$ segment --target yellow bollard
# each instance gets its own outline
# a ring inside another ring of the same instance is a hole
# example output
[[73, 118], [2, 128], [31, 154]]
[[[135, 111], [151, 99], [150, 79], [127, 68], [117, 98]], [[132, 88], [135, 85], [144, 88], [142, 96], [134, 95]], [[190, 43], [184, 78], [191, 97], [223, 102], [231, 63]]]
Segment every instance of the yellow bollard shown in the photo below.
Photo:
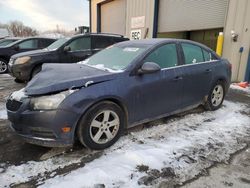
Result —
[[222, 56], [223, 42], [224, 39], [223, 32], [220, 32], [218, 38], [217, 37], [217, 42], [216, 53], [220, 56]]

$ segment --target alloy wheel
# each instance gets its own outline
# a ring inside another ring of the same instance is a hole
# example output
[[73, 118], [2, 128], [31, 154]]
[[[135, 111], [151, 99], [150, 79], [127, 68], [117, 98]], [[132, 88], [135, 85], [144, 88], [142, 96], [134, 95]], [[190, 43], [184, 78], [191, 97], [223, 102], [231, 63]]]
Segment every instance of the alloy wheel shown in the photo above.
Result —
[[1, 61], [0, 62], [0, 73], [3, 73], [7, 71], [7, 64], [5, 62]]
[[109, 110], [103, 110], [94, 117], [90, 125], [90, 136], [93, 141], [98, 144], [104, 144], [114, 139], [118, 132], [120, 125], [120, 121], [119, 117], [116, 113], [116, 112]]
[[223, 99], [224, 95], [224, 91], [222, 86], [220, 85], [216, 85], [214, 88], [213, 92], [212, 93], [211, 99], [212, 105], [216, 107], [220, 105]]

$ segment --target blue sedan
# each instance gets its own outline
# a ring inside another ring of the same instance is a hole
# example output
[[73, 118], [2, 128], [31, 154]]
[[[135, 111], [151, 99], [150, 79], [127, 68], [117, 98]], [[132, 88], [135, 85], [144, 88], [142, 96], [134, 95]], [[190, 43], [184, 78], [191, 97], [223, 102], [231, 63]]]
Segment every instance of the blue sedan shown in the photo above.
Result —
[[41, 72], [34, 77], [25, 88], [10, 95], [6, 105], [9, 119], [14, 130], [28, 142], [49, 147], [72, 145], [77, 139], [86, 147], [97, 150], [106, 148], [115, 143], [126, 129], [137, 125], [190, 109], [202, 104], [208, 110], [216, 110], [221, 107], [224, 98], [230, 84], [231, 76], [231, 64], [226, 60], [219, 57], [212, 50], [201, 44], [185, 40], [169, 39], [149, 39], [151, 40], [129, 41], [116, 44], [96, 54], [83, 62], [76, 64], [45, 64]]

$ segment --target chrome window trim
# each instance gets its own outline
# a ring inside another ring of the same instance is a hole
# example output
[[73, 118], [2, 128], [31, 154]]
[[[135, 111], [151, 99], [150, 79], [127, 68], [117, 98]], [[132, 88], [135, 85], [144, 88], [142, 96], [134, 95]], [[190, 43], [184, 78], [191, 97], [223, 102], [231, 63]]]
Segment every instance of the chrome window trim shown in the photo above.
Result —
[[164, 68], [160, 70], [162, 71], [163, 70], [167, 70], [175, 68], [183, 67], [197, 65], [197, 64], [201, 64], [210, 63], [216, 62], [219, 60], [213, 60], [209, 61], [206, 61], [197, 63], [187, 64], [182, 65], [178, 65], [174, 67]]

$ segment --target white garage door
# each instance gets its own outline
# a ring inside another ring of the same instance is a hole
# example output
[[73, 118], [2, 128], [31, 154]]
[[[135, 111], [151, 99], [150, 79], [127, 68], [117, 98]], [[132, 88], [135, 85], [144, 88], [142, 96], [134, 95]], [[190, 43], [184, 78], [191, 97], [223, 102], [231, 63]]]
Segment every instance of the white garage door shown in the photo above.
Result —
[[158, 32], [168, 32], [179, 31], [198, 30], [214, 28], [220, 28], [224, 27], [224, 23], [228, 6], [229, 0], [160, 0], [159, 11], [159, 15]]
[[109, 33], [113, 33], [118, 34], [125, 35], [126, 29], [125, 31], [126, 23], [126, 0], [115, 0], [101, 5], [101, 32]]

